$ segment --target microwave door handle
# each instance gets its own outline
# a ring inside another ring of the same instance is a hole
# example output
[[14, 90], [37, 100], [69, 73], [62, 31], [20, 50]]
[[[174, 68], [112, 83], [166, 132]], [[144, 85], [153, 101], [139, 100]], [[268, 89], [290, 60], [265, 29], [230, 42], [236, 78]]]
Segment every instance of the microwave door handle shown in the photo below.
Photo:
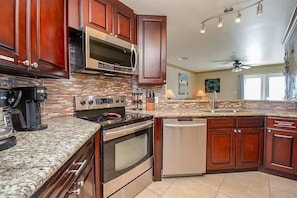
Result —
[[[135, 71], [136, 69], [137, 61], [138, 61], [137, 57], [137, 53], [136, 49], [134, 45], [132, 45], [131, 49], [131, 53], [130, 62], [132, 66], [132, 70]], [[134, 63], [133, 60], [133, 55], [134, 57]]]

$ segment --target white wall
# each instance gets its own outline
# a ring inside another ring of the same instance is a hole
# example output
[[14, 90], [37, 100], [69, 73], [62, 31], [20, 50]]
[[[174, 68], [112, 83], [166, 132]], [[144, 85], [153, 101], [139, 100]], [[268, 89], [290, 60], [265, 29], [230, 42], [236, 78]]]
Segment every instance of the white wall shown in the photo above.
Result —
[[[195, 73], [183, 70], [175, 66], [167, 65], [167, 89], [172, 89], [176, 97], [175, 99], [196, 99], [196, 94], [200, 89], [205, 91], [205, 79], [209, 79], [220, 78], [220, 93], [217, 93], [218, 99], [229, 100], [240, 99], [240, 74], [259, 74], [280, 73], [284, 73], [284, 64], [280, 64], [278, 65], [272, 65], [253, 67], [250, 69], [235, 73], [230, 70], [216, 71], [215, 72]], [[178, 95], [178, 73], [184, 73], [189, 75], [189, 95]], [[210, 99], [212, 95], [211, 93], [206, 93], [206, 99]]]
[[[173, 99], [190, 99], [195, 98], [195, 96], [197, 92], [197, 87], [196, 82], [197, 84], [196, 75], [196, 74], [170, 65], [167, 65], [167, 74], [166, 72], [167, 89], [172, 89], [176, 97]], [[178, 95], [178, 73], [181, 73], [188, 74], [189, 78], [188, 90], [189, 94], [187, 95]]]
[[[279, 73], [283, 73], [284, 69], [284, 64], [279, 64], [281, 65], [277, 65], [253, 67], [250, 69], [235, 73], [230, 70], [219, 71], [215, 72], [200, 73], [196, 74], [196, 78], [197, 80], [196, 82], [197, 90], [200, 89], [205, 90], [205, 79], [209, 79], [220, 78], [220, 93], [217, 94], [218, 98], [219, 99], [230, 100], [235, 99], [239, 99], [240, 97], [240, 75], [243, 74], [260, 74]], [[211, 93], [206, 93], [207, 97], [211, 99]]]

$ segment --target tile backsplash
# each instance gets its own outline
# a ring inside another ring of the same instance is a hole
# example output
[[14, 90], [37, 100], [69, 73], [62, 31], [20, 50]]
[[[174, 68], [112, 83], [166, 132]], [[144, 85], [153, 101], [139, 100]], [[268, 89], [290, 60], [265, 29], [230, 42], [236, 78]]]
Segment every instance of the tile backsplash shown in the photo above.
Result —
[[[47, 88], [48, 97], [42, 105], [42, 114], [44, 119], [46, 118], [70, 115], [73, 115], [74, 111], [74, 96], [101, 95], [99, 96], [116, 95], [125, 95], [127, 99], [127, 108], [132, 110], [132, 93], [136, 90], [145, 96], [146, 90], [154, 90], [156, 98], [158, 96], [158, 102], [155, 106], [156, 110], [170, 111], [171, 109], [184, 108], [210, 108], [210, 101], [167, 101], [165, 94], [166, 86], [164, 85], [149, 86], [145, 85], [139, 85], [138, 82], [137, 76], [133, 76], [125, 75], [116, 77], [112, 77], [100, 75], [75, 74], [71, 74], [70, 79], [39, 79], [29, 78], [0, 74], [0, 88], [7, 88], [21, 86], [31, 86], [35, 85], [44, 86]], [[218, 108], [238, 108], [263, 109], [294, 110], [295, 104], [290, 102], [252, 101], [218, 101], [216, 103]]]

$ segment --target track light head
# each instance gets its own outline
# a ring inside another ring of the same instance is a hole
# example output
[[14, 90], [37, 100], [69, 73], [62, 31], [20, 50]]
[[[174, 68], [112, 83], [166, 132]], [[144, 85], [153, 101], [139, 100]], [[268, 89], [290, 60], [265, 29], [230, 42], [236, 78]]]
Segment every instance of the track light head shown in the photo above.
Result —
[[201, 28], [200, 33], [203, 33], [201, 34], [205, 33], [205, 23], [202, 23], [202, 27]]
[[235, 20], [236, 23], [240, 23], [241, 19], [241, 15], [239, 11], [238, 10], [238, 14]]
[[217, 27], [220, 28], [223, 26], [223, 22], [222, 17], [219, 17], [219, 21]]
[[257, 8], [257, 15], [262, 15], [263, 13], [263, 6], [261, 2], [259, 2]]

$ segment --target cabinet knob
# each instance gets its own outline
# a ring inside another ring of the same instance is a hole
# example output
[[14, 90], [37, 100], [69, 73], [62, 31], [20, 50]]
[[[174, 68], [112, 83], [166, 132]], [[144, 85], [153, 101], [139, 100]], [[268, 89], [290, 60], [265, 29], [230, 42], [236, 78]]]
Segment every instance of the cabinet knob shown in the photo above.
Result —
[[113, 35], [117, 38], [119, 36], [117, 35]]
[[111, 36], [113, 36], [113, 33], [110, 33]]
[[84, 181], [82, 180], [83, 181], [78, 181], [76, 184], [79, 186], [83, 187], [84, 185]]
[[270, 133], [271, 133], [271, 132], [270, 128], [269, 130], [266, 131]]
[[239, 134], [240, 132], [241, 134], [241, 130], [237, 130]]
[[234, 131], [233, 129], [234, 133], [237, 133], [237, 130], [234, 129]]
[[76, 190], [72, 190], [68, 191], [70, 195], [71, 194], [74, 194], [79, 195], [81, 193], [81, 189], [74, 189]]
[[35, 62], [31, 64], [31, 67], [34, 68], [38, 68], [38, 64], [39, 63]]
[[29, 65], [30, 67], [30, 61], [29, 60], [25, 60], [23, 61], [19, 61], [19, 63], [23, 64], [23, 65], [28, 67]]

